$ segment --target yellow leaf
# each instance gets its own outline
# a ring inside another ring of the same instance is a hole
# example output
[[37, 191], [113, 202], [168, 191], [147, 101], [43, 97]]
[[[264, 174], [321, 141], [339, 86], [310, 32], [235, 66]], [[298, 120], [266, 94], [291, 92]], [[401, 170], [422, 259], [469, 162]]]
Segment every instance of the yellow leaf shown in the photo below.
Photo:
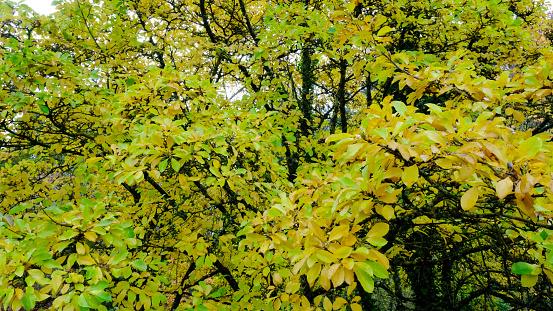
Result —
[[312, 233], [324, 243], [326, 242], [326, 235], [324, 231], [313, 221], [309, 221], [308, 226]]
[[369, 239], [373, 237], [382, 237], [388, 233], [389, 229], [389, 225], [385, 223], [378, 223], [374, 225], [373, 225], [369, 231], [367, 235], [368, 240]]
[[276, 310], [280, 310], [281, 302], [281, 301], [278, 297], [273, 303], [273, 308]]
[[332, 241], [337, 240], [341, 238], [349, 233], [350, 226], [348, 225], [342, 225], [333, 228], [329, 235], [329, 242]]
[[257, 233], [247, 233], [246, 236], [247, 240], [251, 242], [260, 242], [264, 240], [265, 240], [265, 238], [264, 236]]
[[383, 179], [398, 178], [402, 176], [403, 171], [398, 167], [393, 167], [388, 169], [387, 169]]
[[496, 192], [499, 199], [503, 199], [513, 191], [513, 181], [508, 177], [496, 183]]
[[353, 270], [354, 262], [353, 258], [346, 258], [342, 260], [341, 263], [344, 267], [351, 270], [352, 268]]
[[88, 231], [84, 233], [85, 238], [90, 241], [95, 242], [96, 242], [97, 238], [97, 234], [94, 232]]
[[521, 277], [521, 282], [523, 287], [532, 287], [537, 283], [539, 275], [523, 274]]
[[552, 271], [548, 269], [544, 269], [544, 272], [548, 278], [551, 283], [553, 284], [553, 273]]
[[83, 256], [79, 258], [78, 257], [77, 263], [81, 265], [92, 265], [96, 264], [96, 263], [93, 258], [89, 255], [85, 256]]
[[314, 253], [320, 260], [326, 263], [333, 263], [338, 261], [338, 257], [337, 257], [333, 254], [325, 250], [323, 250], [319, 249]]
[[84, 245], [81, 243], [77, 243], [76, 246], [76, 250], [79, 255], [84, 255], [86, 250], [85, 249]]
[[462, 182], [463, 181], [474, 175], [475, 171], [475, 166], [476, 165], [468, 163], [470, 164], [463, 165], [461, 169], [459, 169], [459, 178]]
[[383, 206], [379, 214], [380, 214], [388, 221], [392, 219], [395, 215], [393, 206], [389, 205], [384, 205], [386, 206]]
[[347, 303], [347, 301], [343, 298], [341, 297], [337, 297], [334, 302], [333, 307], [334, 310], [336, 310], [340, 309], [343, 305]]
[[332, 278], [338, 269], [339, 267], [340, 269], [341, 265], [340, 263], [336, 263], [331, 266], [330, 267], [327, 272], [327, 276], [330, 280]]
[[329, 266], [327, 264], [321, 271], [321, 273], [319, 279], [319, 283], [325, 290], [329, 290], [330, 288], [330, 281], [327, 277], [327, 274]]
[[513, 116], [517, 122], [521, 123], [525, 121], [525, 117], [523, 113], [517, 110], [514, 110], [513, 112]]
[[380, 37], [391, 31], [395, 30], [389, 26], [385, 26], [383, 27], [378, 31], [377, 36]]
[[445, 145], [445, 141], [442, 135], [440, 134], [436, 131], [427, 131], [423, 134], [431, 140], [441, 145]]
[[530, 192], [533, 188], [535, 183], [534, 179], [531, 175], [527, 174], [526, 174], [521, 178], [520, 183], [520, 187], [521, 193], [525, 194]]
[[353, 246], [357, 241], [357, 237], [353, 234], [349, 233], [351, 234], [348, 234], [342, 239], [341, 244], [345, 246]]
[[462, 209], [466, 211], [472, 209], [472, 208], [476, 203], [478, 199], [479, 193], [478, 187], [473, 187], [470, 189], [462, 196], [461, 201], [461, 205]]
[[405, 168], [402, 174], [402, 180], [405, 185], [409, 187], [413, 185], [418, 180], [419, 176], [419, 171], [417, 165], [412, 165], [412, 166]]
[[314, 266], [307, 271], [307, 279], [310, 286], [313, 286], [315, 281], [320, 274], [321, 268], [322, 268], [320, 263], [316, 263]]
[[397, 196], [401, 191], [401, 189], [397, 189], [389, 193], [385, 193], [385, 194], [379, 197], [379, 200], [385, 203], [392, 204], [397, 202], [398, 201], [398, 197]]
[[357, 304], [358, 303], [354, 303], [350, 305], [350, 307], [352, 310], [353, 311], [363, 311], [361, 305]]
[[340, 267], [333, 276], [332, 279], [332, 281], [334, 285], [334, 287], [338, 287], [339, 286], [344, 282], [345, 278], [345, 272], [344, 274], [345, 269], [342, 267]]
[[332, 303], [328, 297], [324, 297], [323, 304], [324, 309], [327, 311], [332, 311]]
[[337, 256], [335, 257], [342, 258], [346, 258], [351, 254], [352, 250], [353, 249], [349, 246], [344, 246], [332, 251], [332, 253]]
[[367, 259], [368, 259], [379, 262], [379, 263], [387, 269], [391, 268], [390, 267], [390, 264], [388, 258], [383, 254], [376, 250], [372, 249], [371, 248], [368, 252]]

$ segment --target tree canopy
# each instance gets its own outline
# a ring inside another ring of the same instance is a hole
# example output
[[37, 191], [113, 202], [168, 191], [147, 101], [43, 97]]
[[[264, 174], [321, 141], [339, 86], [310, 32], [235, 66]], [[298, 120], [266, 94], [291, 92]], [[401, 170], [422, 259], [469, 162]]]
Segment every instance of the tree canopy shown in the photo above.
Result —
[[25, 5], [9, 1], [0, 2], [0, 300], [3, 309], [104, 310], [503, 310], [515, 309], [549, 310], [553, 309], [553, 146], [551, 142], [553, 61], [548, 20], [542, 2], [531, 0], [268, 0], [57, 0], [58, 12], [42, 17]]

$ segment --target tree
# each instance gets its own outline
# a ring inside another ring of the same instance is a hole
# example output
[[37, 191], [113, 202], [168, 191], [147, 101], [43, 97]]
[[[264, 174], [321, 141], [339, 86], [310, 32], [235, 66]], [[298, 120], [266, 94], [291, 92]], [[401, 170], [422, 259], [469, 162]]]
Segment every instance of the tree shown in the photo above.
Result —
[[38, 301], [49, 302], [54, 310], [141, 310], [156, 309], [187, 310], [236, 309], [263, 310], [352, 309], [480, 310], [506, 307], [551, 310], [553, 274], [551, 136], [545, 121], [533, 131], [523, 127], [533, 113], [549, 114], [552, 51], [549, 44], [538, 39], [547, 27], [543, 10], [535, 1], [355, 1], [319, 0], [289, 1], [80, 1], [59, 1], [59, 12], [49, 17], [37, 15], [23, 4], [1, 3], [0, 49], [1, 101], [0, 144], [1, 156], [0, 294], [4, 308], [32, 310]]

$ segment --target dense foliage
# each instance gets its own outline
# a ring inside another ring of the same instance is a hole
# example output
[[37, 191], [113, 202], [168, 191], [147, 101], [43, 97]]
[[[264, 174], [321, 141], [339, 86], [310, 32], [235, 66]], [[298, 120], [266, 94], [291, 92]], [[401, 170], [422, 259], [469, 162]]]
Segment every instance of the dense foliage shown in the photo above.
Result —
[[553, 157], [551, 104], [553, 59], [544, 7], [533, 0], [350, 0], [105, 0], [59, 0], [58, 12], [48, 17], [37, 15], [28, 6], [8, 1], [0, 2], [0, 300], [4, 309], [103, 310], [465, 310], [553, 310]]

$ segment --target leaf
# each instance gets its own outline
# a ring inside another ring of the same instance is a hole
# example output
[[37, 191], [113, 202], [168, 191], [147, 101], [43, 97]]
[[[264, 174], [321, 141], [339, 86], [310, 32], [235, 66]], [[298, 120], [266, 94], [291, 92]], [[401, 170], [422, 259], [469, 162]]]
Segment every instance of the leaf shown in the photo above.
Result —
[[383, 265], [378, 262], [374, 261], [367, 261], [368, 264], [371, 268], [374, 274], [374, 276], [381, 278], [387, 278], [389, 277], [389, 273]]
[[538, 137], [537, 136], [533, 136], [521, 143], [518, 148], [517, 156], [518, 160], [528, 158], [533, 156], [539, 152], [543, 144], [542, 140]]
[[524, 262], [516, 262], [518, 263], [514, 263], [511, 268], [511, 272], [515, 274], [532, 274], [535, 269], [540, 267], [535, 265]]
[[168, 159], [166, 159], [162, 161], [158, 164], [159, 170], [160, 172], [164, 172], [165, 171], [168, 164]]
[[513, 182], [508, 176], [500, 181], [496, 184], [496, 192], [499, 199], [503, 199], [513, 191]]
[[514, 110], [513, 112], [513, 116], [516, 121], [520, 123], [522, 123], [524, 122], [526, 118], [524, 114], [521, 112], [517, 110]]
[[391, 31], [395, 30], [389, 26], [385, 26], [383, 27], [378, 31], [377, 36], [380, 37]]
[[346, 188], [359, 189], [359, 187], [354, 181], [349, 178], [344, 176], [345, 177], [343, 177], [339, 179], [340, 183], [346, 187]]
[[99, 306], [99, 302], [96, 298], [91, 295], [87, 293], [81, 293], [78, 299], [78, 305], [82, 307], [89, 308], [96, 308]]
[[50, 112], [49, 108], [47, 106], [40, 104], [38, 104], [40, 110], [45, 114], [49, 114]]
[[349, 225], [343, 225], [335, 227], [330, 232], [328, 241], [330, 242], [331, 241], [338, 240], [349, 233], [350, 227]]
[[331, 251], [336, 257], [341, 258], [347, 258], [351, 253], [353, 249], [349, 246], [344, 246], [337, 249]]
[[328, 251], [319, 249], [314, 253], [320, 260], [326, 263], [334, 263], [339, 261], [338, 257]]
[[247, 240], [251, 242], [260, 242], [265, 240], [265, 237], [263, 235], [256, 233], [247, 233], [246, 236]]
[[384, 205], [379, 212], [385, 219], [389, 221], [390, 220], [395, 217], [395, 212], [393, 206], [389, 205]]
[[84, 245], [81, 243], [77, 243], [76, 246], [76, 250], [79, 255], [84, 255], [86, 251]]
[[479, 193], [478, 187], [473, 187], [467, 191], [463, 195], [461, 199], [461, 205], [462, 209], [466, 211], [472, 209], [476, 203], [478, 199]]
[[96, 242], [97, 238], [98, 237], [96, 233], [91, 231], [88, 231], [84, 233], [85, 238], [90, 241], [92, 242]]
[[22, 300], [23, 307], [27, 310], [31, 310], [34, 309], [35, 305], [35, 300], [28, 291], [23, 295]]
[[402, 180], [404, 184], [408, 187], [410, 187], [417, 182], [417, 181], [419, 177], [419, 172], [418, 167], [417, 165], [413, 165], [405, 168], [402, 174]]
[[28, 203], [24, 203], [19, 205], [18, 205], [10, 209], [9, 215], [12, 215], [22, 211], [32, 206], [32, 204]]
[[319, 275], [322, 267], [320, 263], [316, 263], [310, 268], [308, 270], [306, 274], [308, 282], [308, 283], [312, 286]]
[[41, 264], [46, 268], [51, 269], [56, 268], [60, 269], [62, 268], [61, 264], [57, 262], [57, 261], [53, 259], [50, 259], [45, 261]]
[[374, 280], [372, 277], [372, 270], [366, 263], [356, 262], [353, 269], [357, 279], [367, 293], [372, 293], [374, 290]]
[[325, 311], [331, 311], [333, 310], [332, 305], [333, 307], [332, 303], [329, 298], [325, 296], [323, 300], [323, 307]]
[[90, 293], [95, 294], [102, 291], [107, 288], [109, 287], [109, 282], [103, 280], [89, 287], [88, 290]]
[[521, 282], [523, 287], [532, 287], [537, 283], [539, 276], [537, 275], [523, 274], [521, 277]]
[[326, 235], [324, 231], [313, 221], [309, 221], [308, 226], [308, 227], [313, 234], [321, 241], [324, 243], [325, 241], [326, 243]]
[[338, 134], [334, 134], [330, 136], [326, 139], [326, 143], [332, 142], [335, 141], [344, 139], [353, 137], [354, 136], [348, 133], [340, 133]]
[[392, 101], [391, 103], [393, 106], [395, 110], [399, 115], [404, 116], [405, 116], [405, 112], [407, 112], [407, 107], [403, 102], [397, 101]]
[[181, 165], [177, 159], [175, 158], [171, 158], [171, 166], [175, 172], [179, 172], [181, 167]]
[[158, 307], [160, 304], [160, 302], [166, 303], [167, 301], [167, 299], [165, 295], [161, 294], [157, 294], [152, 297], [152, 304], [154, 307]]
[[369, 239], [377, 237], [382, 237], [388, 233], [389, 229], [389, 225], [386, 223], [377, 223], [372, 226], [367, 235], [367, 239]]
[[11, 227], [13, 227], [15, 223], [14, 224], [14, 220], [13, 216], [9, 215], [4, 215], [3, 218], [10, 226]]
[[116, 265], [126, 258], [128, 254], [128, 251], [125, 249], [121, 250], [120, 250], [116, 256], [113, 259], [112, 265]]
[[133, 267], [134, 267], [138, 269], [138, 270], [145, 271], [147, 270], [147, 266], [145, 262], [141, 260], [136, 260], [130, 263]]

